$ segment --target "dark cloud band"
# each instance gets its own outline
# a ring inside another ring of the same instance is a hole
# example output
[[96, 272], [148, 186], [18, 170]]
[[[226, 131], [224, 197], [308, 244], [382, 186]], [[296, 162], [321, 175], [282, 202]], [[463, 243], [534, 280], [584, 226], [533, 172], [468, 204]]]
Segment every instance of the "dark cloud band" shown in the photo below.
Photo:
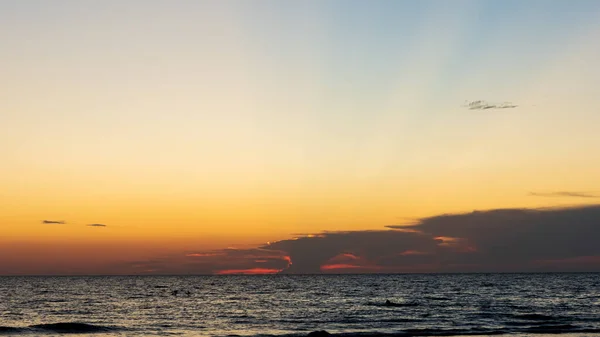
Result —
[[441, 215], [420, 219], [416, 224], [391, 226], [383, 230], [327, 232], [308, 234], [291, 239], [271, 242], [255, 249], [230, 249], [189, 252], [167, 258], [135, 262], [130, 268], [155, 274], [226, 274], [271, 273], [309, 274], [322, 273], [390, 273], [413, 272], [528, 272], [567, 271], [600, 271], [600, 246], [597, 241], [600, 236], [600, 205], [583, 207], [558, 209], [500, 209], [459, 214]]

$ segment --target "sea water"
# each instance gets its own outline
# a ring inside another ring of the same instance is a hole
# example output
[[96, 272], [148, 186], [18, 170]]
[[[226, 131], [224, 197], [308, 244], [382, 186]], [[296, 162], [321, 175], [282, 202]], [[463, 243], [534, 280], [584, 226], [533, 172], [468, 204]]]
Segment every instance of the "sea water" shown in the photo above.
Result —
[[[345, 336], [366, 335], [428, 336], [481, 335], [511, 334], [520, 336], [538, 334], [600, 335], [600, 273], [559, 274], [413, 274], [391, 275], [299, 275], [223, 276], [114, 276], [80, 277], [0, 277], [0, 334], [55, 335], [69, 333], [99, 336], [149, 336], [154, 335], [209, 336], [304, 336], [311, 331], [322, 330]], [[386, 305], [388, 299], [393, 305]]]

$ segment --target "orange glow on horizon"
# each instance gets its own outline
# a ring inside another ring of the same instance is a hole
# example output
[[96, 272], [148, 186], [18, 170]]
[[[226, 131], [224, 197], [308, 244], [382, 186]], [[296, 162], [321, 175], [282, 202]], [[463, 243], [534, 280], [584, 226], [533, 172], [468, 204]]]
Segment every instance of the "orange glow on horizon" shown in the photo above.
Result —
[[368, 266], [362, 265], [345, 264], [341, 263], [342, 264], [330, 264], [322, 265], [320, 268], [321, 271], [345, 270], [362, 271], [368, 272], [379, 271], [383, 269], [383, 268], [379, 266], [373, 265]]
[[218, 275], [251, 275], [272, 274], [276, 274], [282, 271], [282, 269], [257, 268], [252, 268], [248, 269], [241, 269], [221, 270], [216, 272], [215, 274]]
[[348, 264], [332, 264], [328, 265], [324, 265], [319, 268], [324, 271], [325, 270], [345, 269], [352, 269], [363, 268], [363, 266], [354, 265]]

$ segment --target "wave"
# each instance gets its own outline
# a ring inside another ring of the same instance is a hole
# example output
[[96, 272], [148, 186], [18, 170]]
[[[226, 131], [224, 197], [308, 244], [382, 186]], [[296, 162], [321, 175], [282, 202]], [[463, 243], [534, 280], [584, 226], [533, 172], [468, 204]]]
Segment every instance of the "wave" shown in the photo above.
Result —
[[[535, 326], [526, 328], [514, 329], [490, 329], [482, 328], [460, 329], [436, 329], [432, 328], [416, 329], [408, 329], [395, 332], [368, 331], [360, 332], [348, 332], [330, 333], [324, 330], [314, 331], [308, 334], [302, 333], [283, 334], [279, 335], [263, 334], [252, 335], [243, 337], [424, 337], [442, 336], [446, 337], [459, 336], [521, 335], [524, 334], [571, 334], [575, 333], [594, 334], [600, 334], [600, 329], [590, 328], [581, 328], [571, 325], [557, 325], [549, 326]], [[235, 335], [216, 335], [216, 337], [241, 337], [243, 336]]]
[[330, 334], [321, 330], [316, 332], [315, 337], [406, 337], [413, 336], [418, 337], [441, 336], [473, 336], [490, 335], [533, 334], [554, 334], [581, 333], [600, 334], [600, 329], [594, 328], [583, 328], [568, 324], [562, 325], [545, 325], [516, 329], [488, 329], [482, 328], [460, 329], [409, 329], [391, 333], [374, 331], [370, 332], [334, 333]]
[[114, 331], [115, 328], [84, 323], [72, 322], [63, 322], [59, 323], [41, 324], [31, 326], [32, 329], [40, 330], [44, 330], [52, 332], [61, 333], [86, 333], [103, 332]]
[[425, 296], [424, 298], [428, 300], [439, 301], [449, 301], [453, 300], [452, 298], [443, 296]]
[[560, 316], [555, 316], [543, 314], [535, 313], [507, 313], [487, 312], [483, 311], [485, 312], [480, 312], [473, 315], [474, 317], [489, 318], [500, 320], [511, 320], [504, 323], [511, 325], [523, 325], [532, 324], [532, 322], [542, 324], [540, 323], [562, 322], [569, 321], [568, 317]]
[[22, 331], [22, 329], [20, 328], [5, 326], [0, 326], [0, 334], [9, 334], [18, 333]]
[[112, 332], [121, 330], [125, 330], [122, 328], [96, 325], [92, 324], [75, 322], [60, 322], [58, 323], [38, 324], [25, 327], [20, 327], [0, 326], [0, 334], [9, 334], [32, 333], [48, 333], [71, 334], [84, 334], [108, 332]]
[[546, 315], [542, 314], [513, 314], [512, 317], [523, 320], [534, 321], [557, 321], [563, 319], [562, 317]]
[[[483, 328], [455, 329], [437, 329], [433, 328], [400, 330], [395, 332], [367, 331], [361, 332], [343, 332], [329, 333], [320, 329], [317, 335], [302, 333], [285, 334], [281, 335], [260, 334], [246, 337], [305, 337], [309, 336], [316, 337], [406, 337], [413, 336], [418, 337], [441, 336], [464, 336], [530, 334], [560, 334], [579, 333], [600, 334], [600, 328], [582, 327], [570, 324], [555, 324], [551, 325], [543, 324], [524, 327], [510, 327], [494, 329]], [[114, 332], [121, 332], [129, 330], [121, 327], [105, 326], [85, 323], [73, 322], [61, 322], [59, 323], [40, 324], [23, 327], [0, 326], [0, 335], [7, 335], [26, 334], [30, 335], [51, 334], [88, 334]]]
[[393, 302], [386, 304], [385, 302], [383, 303], [379, 303], [369, 302], [365, 304], [369, 306], [386, 307], [415, 307], [420, 305], [420, 303], [414, 302]]
[[65, 303], [68, 301], [64, 299], [47, 299], [43, 301], [46, 301], [44, 302], [55, 303]]
[[493, 287], [497, 286], [496, 284], [489, 282], [486, 282], [482, 283], [478, 286], [483, 287]]
[[563, 333], [576, 331], [579, 329], [575, 326], [570, 324], [563, 324], [559, 325], [544, 325], [528, 327], [523, 329], [524, 331], [522, 332], [537, 333]]

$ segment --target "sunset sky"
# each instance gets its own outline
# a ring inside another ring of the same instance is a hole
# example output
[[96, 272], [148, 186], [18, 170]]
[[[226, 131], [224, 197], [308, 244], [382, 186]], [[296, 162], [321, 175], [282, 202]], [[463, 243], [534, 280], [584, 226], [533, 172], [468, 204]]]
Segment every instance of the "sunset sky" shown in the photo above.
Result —
[[[570, 270], [570, 262], [583, 263], [585, 270], [600, 270], [600, 249], [574, 248], [581, 238], [568, 235], [570, 226], [582, 225], [581, 235], [600, 234], [600, 212], [596, 207], [561, 209], [600, 203], [600, 1], [280, 1], [4, 0], [0, 6], [0, 274], [258, 273], [287, 271], [308, 272], [370, 272], [439, 271], [439, 264], [428, 261], [384, 260], [384, 256], [453, 258], [454, 254], [479, 254], [494, 245], [479, 233], [490, 222], [515, 233], [502, 244], [551, 234], [556, 250], [534, 245], [507, 261], [488, 254], [478, 260], [457, 258], [458, 271], [529, 269], [513, 264], [529, 253], [533, 262]], [[314, 247], [334, 239], [342, 243], [297, 268], [303, 241]], [[463, 229], [460, 215], [454, 232], [435, 225], [440, 214], [460, 214], [479, 225]], [[470, 213], [474, 210], [550, 208], [540, 211]], [[371, 248], [384, 242], [390, 250], [374, 252]], [[522, 224], [536, 226], [524, 232]]]

